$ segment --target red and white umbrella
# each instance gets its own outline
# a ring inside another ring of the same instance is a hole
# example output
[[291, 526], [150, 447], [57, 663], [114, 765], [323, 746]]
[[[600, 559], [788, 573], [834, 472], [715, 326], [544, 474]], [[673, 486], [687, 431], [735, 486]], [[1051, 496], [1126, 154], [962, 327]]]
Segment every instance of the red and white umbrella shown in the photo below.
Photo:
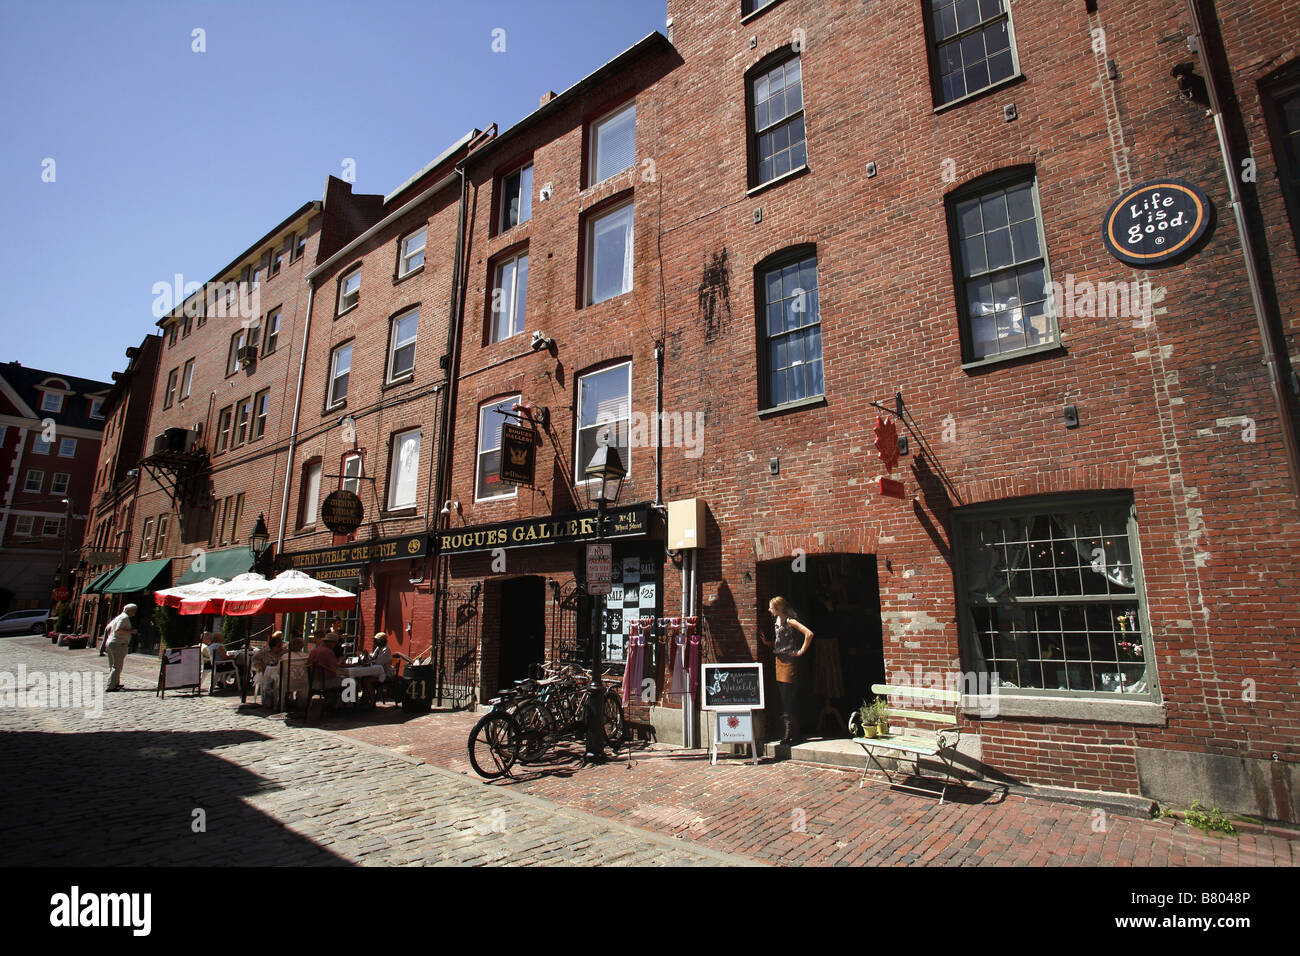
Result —
[[[182, 615], [211, 614], [221, 614], [223, 602], [222, 593], [228, 582], [221, 578], [213, 577], [205, 580], [154, 592], [156, 603], [162, 606], [174, 608]], [[240, 577], [255, 577], [264, 580], [261, 575], [244, 575]]]
[[221, 613], [233, 616], [245, 616], [259, 614], [280, 614], [313, 611], [347, 611], [357, 607], [357, 595], [328, 583], [319, 581], [298, 570], [286, 570], [269, 581], [259, 575], [240, 575], [222, 588], [223, 607]]

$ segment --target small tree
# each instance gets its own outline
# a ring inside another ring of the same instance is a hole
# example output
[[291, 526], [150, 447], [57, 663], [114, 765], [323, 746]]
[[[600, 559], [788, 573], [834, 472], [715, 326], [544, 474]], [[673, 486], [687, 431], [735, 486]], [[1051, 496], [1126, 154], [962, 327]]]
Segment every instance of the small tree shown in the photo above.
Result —
[[153, 614], [153, 621], [158, 631], [162, 646], [168, 648], [185, 647], [190, 643], [185, 636], [183, 624], [179, 612], [173, 608], [162, 606], [155, 606]]
[[72, 622], [72, 610], [69, 601], [59, 601], [55, 606], [51, 614], [53, 625], [51, 629], [59, 633], [64, 633], [70, 630]]
[[223, 642], [226, 647], [240, 647], [244, 645], [247, 633], [248, 620], [246, 617], [225, 615], [222, 619], [222, 626]]

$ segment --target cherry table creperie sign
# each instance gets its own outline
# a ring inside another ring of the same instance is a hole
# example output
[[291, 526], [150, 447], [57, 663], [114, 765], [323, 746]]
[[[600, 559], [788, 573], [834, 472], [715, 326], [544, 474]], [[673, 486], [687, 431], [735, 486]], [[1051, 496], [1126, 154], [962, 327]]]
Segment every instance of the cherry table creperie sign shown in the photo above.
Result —
[[758, 748], [754, 730], [753, 711], [765, 709], [762, 663], [738, 663], [734, 664], [704, 664], [702, 668], [703, 711], [714, 711], [714, 731], [710, 754], [710, 764], [716, 764], [719, 743], [748, 743], [751, 749], [754, 765], [758, 764]]

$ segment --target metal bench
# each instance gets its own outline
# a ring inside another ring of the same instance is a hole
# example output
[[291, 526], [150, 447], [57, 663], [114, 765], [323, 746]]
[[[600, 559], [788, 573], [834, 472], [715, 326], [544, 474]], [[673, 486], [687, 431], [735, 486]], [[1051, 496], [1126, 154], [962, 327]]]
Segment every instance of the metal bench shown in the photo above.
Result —
[[[887, 716], [891, 724], [895, 718], [939, 724], [934, 730], [909, 728], [900, 733], [876, 738], [854, 736], [853, 741], [861, 746], [868, 757], [859, 786], [863, 786], [873, 762], [894, 787], [932, 795], [934, 791], [895, 780], [895, 774], [884, 767], [876, 756], [879, 750], [911, 755], [915, 766], [914, 776], [921, 777], [920, 764], [921, 757], [937, 757], [944, 769], [944, 778], [940, 792], [939, 805], [943, 804], [947, 788], [951, 784], [961, 785], [951, 764], [960, 733], [955, 712], [960, 702], [961, 692], [935, 689], [877, 684], [871, 687], [873, 693], [887, 698], [902, 697], [932, 701], [940, 709], [924, 711], [888, 708]], [[849, 722], [850, 733], [859, 734], [861, 730], [858, 714], [854, 713]]]

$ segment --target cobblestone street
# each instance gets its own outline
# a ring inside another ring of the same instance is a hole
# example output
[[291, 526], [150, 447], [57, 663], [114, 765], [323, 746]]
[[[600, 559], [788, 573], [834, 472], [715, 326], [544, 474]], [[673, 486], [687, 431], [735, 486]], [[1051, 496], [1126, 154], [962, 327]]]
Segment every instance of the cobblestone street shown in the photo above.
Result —
[[[1090, 807], [980, 791], [950, 791], [947, 803], [873, 784], [859, 790], [858, 774], [804, 763], [726, 761], [712, 767], [697, 753], [659, 746], [638, 752], [630, 769], [624, 760], [576, 772], [573, 761], [517, 769], [513, 777], [485, 784], [469, 769], [464, 744], [475, 715], [439, 713], [411, 718], [392, 707], [309, 726], [238, 704], [238, 697], [154, 696], [157, 661], [137, 654], [127, 662], [127, 693], [105, 695], [103, 716], [89, 719], [76, 709], [0, 709], [0, 752], [6, 771], [0, 790], [0, 862], [12, 864], [410, 864], [421, 863], [722, 865], [751, 862], [785, 865], [1295, 865], [1300, 840], [1252, 831], [1228, 838], [1165, 821], [1134, 818]], [[0, 640], [0, 671], [104, 671], [106, 666], [95, 650], [67, 651], [35, 637]], [[206, 814], [206, 834], [191, 831], [195, 809]]]
[[[135, 655], [128, 661], [125, 693], [104, 695], [103, 716], [88, 719], [81, 709], [0, 709], [0, 761], [6, 769], [0, 787], [0, 863], [11, 865], [282, 865], [524, 864], [711, 865], [745, 863], [741, 859], [558, 806], [534, 796], [486, 787], [448, 771], [324, 730], [287, 724], [284, 719], [236, 711], [227, 699], [172, 694], [162, 701], [153, 693], [157, 661]], [[103, 671], [105, 660], [94, 651], [70, 652], [35, 637], [0, 640], [0, 672], [87, 671]], [[201, 810], [207, 832], [194, 831]]]

